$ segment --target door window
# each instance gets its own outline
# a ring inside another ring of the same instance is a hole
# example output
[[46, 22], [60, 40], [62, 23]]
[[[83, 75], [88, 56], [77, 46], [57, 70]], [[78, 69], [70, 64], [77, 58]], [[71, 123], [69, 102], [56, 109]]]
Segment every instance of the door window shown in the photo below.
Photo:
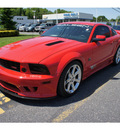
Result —
[[110, 31], [108, 27], [104, 26], [100, 26], [96, 27], [96, 28], [94, 32], [93, 37], [94, 39], [96, 36], [97, 35], [102, 35], [106, 36], [106, 38], [110, 37]]
[[117, 35], [117, 32], [113, 29], [111, 29], [112, 33], [112, 36]]

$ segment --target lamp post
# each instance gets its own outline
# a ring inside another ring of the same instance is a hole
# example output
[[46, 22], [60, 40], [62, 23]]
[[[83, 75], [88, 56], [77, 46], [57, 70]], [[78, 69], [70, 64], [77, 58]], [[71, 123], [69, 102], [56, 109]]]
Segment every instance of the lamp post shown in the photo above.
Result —
[[32, 12], [34, 12], [34, 17], [33, 15], [34, 21], [35, 24], [35, 12], [37, 11], [33, 10]]
[[97, 22], [97, 8], [96, 10], [96, 24]]
[[58, 24], [58, 13], [56, 8], [56, 24]]

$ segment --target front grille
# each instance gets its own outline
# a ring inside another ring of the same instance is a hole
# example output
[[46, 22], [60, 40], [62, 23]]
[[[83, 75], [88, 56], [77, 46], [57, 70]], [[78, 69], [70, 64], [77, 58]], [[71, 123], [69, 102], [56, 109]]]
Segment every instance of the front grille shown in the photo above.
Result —
[[6, 60], [2, 59], [0, 59], [0, 65], [4, 67], [5, 68], [16, 71], [20, 72], [20, 63]]

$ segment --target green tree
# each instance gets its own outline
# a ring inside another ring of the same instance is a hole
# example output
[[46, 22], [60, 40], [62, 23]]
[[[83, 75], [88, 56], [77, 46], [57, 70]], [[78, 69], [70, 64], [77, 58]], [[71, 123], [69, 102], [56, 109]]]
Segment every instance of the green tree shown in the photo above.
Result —
[[42, 19], [42, 15], [45, 14], [53, 14], [53, 12], [48, 10], [49, 9], [43, 8], [31, 8], [31, 10], [37, 11], [35, 13], [36, 19]]
[[[57, 13], [71, 13], [71, 11], [67, 11], [63, 9], [57, 9]], [[56, 10], [53, 12], [56, 13]]]
[[91, 22], [96, 22], [96, 17], [93, 16], [93, 20], [92, 18]]
[[116, 20], [117, 19], [112, 19], [114, 18], [110, 19], [111, 22], [115, 22]]
[[4, 26], [4, 28], [8, 30], [12, 30], [15, 29], [15, 22], [13, 22], [12, 18], [13, 20], [13, 15], [11, 14], [13, 14], [11, 9], [9, 8], [2, 8], [1, 11], [0, 20], [1, 18], [0, 24]]
[[108, 22], [105, 24], [111, 26], [113, 25], [109, 22]]
[[120, 24], [120, 16], [117, 16], [116, 21], [117, 25]]
[[28, 16], [28, 19], [33, 19], [33, 13], [31, 9], [32, 8], [28, 8], [24, 9], [25, 12], [25, 16]]
[[33, 11], [35, 11], [36, 20], [37, 19], [42, 19], [42, 15], [45, 14], [51, 14], [54, 12], [47, 10], [49, 9], [43, 8], [24, 8], [23, 11], [24, 15], [22, 16], [28, 16], [29, 19], [33, 19], [33, 15], [34, 15]]
[[22, 8], [11, 8], [12, 12], [13, 12], [13, 16], [24, 16], [25, 14], [25, 10]]
[[104, 16], [98, 16], [97, 19], [98, 22], [108, 22], [109, 20]]
[[[35, 12], [36, 19], [42, 19], [42, 15], [45, 14], [51, 14], [56, 13], [56, 10], [53, 12], [45, 8], [11, 8], [12, 14], [14, 16], [28, 16], [29, 19], [33, 19], [33, 14], [34, 16], [33, 9]], [[67, 11], [63, 9], [57, 9], [57, 12], [60, 13], [71, 13], [71, 11]]]

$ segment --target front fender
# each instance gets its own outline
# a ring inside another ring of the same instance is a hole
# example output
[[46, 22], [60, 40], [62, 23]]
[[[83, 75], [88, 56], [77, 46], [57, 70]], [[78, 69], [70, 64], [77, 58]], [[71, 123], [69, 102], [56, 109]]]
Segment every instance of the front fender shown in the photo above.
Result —
[[76, 52], [71, 52], [69, 53], [68, 53], [62, 57], [58, 65], [57, 70], [57, 75], [61, 75], [61, 74], [67, 65], [71, 62], [75, 60], [79, 60], [82, 64], [84, 67], [85, 61], [83, 57], [82, 57], [80, 53]]

